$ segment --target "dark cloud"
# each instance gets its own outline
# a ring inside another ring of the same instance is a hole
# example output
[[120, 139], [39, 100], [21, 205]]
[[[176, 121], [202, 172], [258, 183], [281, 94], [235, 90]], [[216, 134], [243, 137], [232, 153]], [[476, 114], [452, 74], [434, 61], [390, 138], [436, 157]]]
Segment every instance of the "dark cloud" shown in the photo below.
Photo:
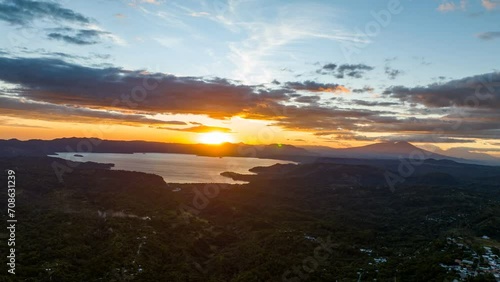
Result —
[[441, 117], [431, 118], [408, 118], [400, 117], [394, 113], [386, 111], [376, 111], [372, 109], [360, 110], [362, 109], [355, 109], [327, 108], [316, 105], [311, 105], [303, 107], [289, 107], [284, 111], [286, 115], [277, 119], [275, 124], [284, 128], [294, 130], [310, 131], [320, 133], [340, 131], [345, 132], [362, 132], [383, 133], [404, 132], [415, 137], [430, 136], [438, 141], [443, 142], [443, 137], [456, 139], [465, 138], [485, 138], [500, 139], [500, 125], [497, 120], [500, 120], [500, 113], [486, 115], [476, 111], [468, 113], [456, 114], [449, 114]]
[[304, 103], [312, 104], [317, 103], [320, 99], [320, 97], [318, 96], [301, 96], [299, 97], [294, 99], [295, 102]]
[[156, 127], [159, 129], [164, 129], [178, 131], [190, 132], [199, 133], [204, 133], [213, 132], [218, 131], [216, 132], [230, 133], [233, 131], [229, 128], [221, 127], [208, 126], [204, 125], [198, 125], [200, 126], [196, 126], [185, 128], [180, 128], [160, 127]]
[[354, 99], [356, 100], [352, 100], [352, 103], [356, 105], [365, 106], [390, 106], [399, 105], [399, 103], [391, 102], [386, 102], [370, 101], [360, 100]]
[[345, 65], [340, 65], [337, 69], [337, 73], [336, 77], [344, 77], [344, 75], [355, 78], [361, 78], [363, 74], [364, 75], [366, 71], [369, 71], [374, 69], [373, 67], [362, 64], [354, 64], [356, 65], [350, 64], [343, 64]]
[[403, 142], [422, 143], [474, 143], [475, 141], [471, 139], [455, 138], [446, 137], [437, 135], [420, 134], [406, 135], [392, 135], [380, 137], [370, 137], [353, 132], [337, 131], [330, 132], [318, 132], [313, 135], [320, 136], [330, 136], [336, 139], [341, 140], [366, 141], [375, 142], [398, 142], [405, 141]]
[[[10, 54], [11, 57], [16, 55], [18, 52], [23, 54], [27, 54], [35, 56], [44, 56], [66, 60], [76, 60], [80, 61], [99, 60], [106, 60], [111, 58], [111, 54], [96, 53], [92, 52], [86, 55], [65, 53], [61, 52], [55, 52], [48, 50], [44, 48], [37, 48], [35, 49], [23, 47], [17, 47], [15, 52], [11, 49], [9, 53], [4, 53], [5, 55]], [[49, 30], [56, 31], [60, 29], [51, 29]]]
[[441, 136], [426, 135], [422, 134], [420, 135], [417, 134], [413, 135], [398, 135], [382, 137], [377, 139], [377, 141], [388, 142], [398, 142], [402, 141], [416, 143], [475, 143], [475, 140], [471, 139], [457, 138], [453, 138]]
[[480, 33], [476, 35], [479, 39], [486, 40], [490, 40], [500, 38], [500, 32], [496, 31], [498, 32], [486, 32]]
[[373, 138], [358, 134], [358, 133], [341, 130], [336, 130], [338, 131], [332, 131], [318, 132], [314, 133], [314, 135], [319, 136], [324, 139], [333, 139], [345, 140], [366, 141], [376, 141], [376, 138]]
[[406, 102], [421, 104], [430, 107], [468, 107], [487, 108], [500, 109], [500, 72], [479, 75], [451, 81], [444, 83], [436, 83], [425, 86], [421, 86], [410, 88], [403, 86], [394, 86], [385, 90], [384, 94], [394, 97]]
[[[275, 122], [274, 125], [293, 130], [301, 130], [317, 132], [320, 131], [328, 131], [341, 129], [354, 130], [360, 129], [363, 127], [363, 123], [371, 123], [378, 116], [384, 113], [383, 111], [378, 111], [359, 109], [346, 109], [334, 107], [326, 107], [314, 104], [299, 106], [285, 106], [282, 110], [283, 115], [273, 118]], [[257, 114], [259, 109], [255, 109]]]
[[[424, 135], [437, 136], [441, 141], [445, 137], [454, 139], [465, 138], [500, 138], [500, 114], [498, 100], [484, 100], [476, 107], [453, 107], [469, 96], [480, 85], [500, 79], [498, 74], [482, 75], [475, 77], [415, 88], [391, 87], [385, 93], [390, 97], [416, 104], [415, 111], [421, 109], [423, 104], [436, 111], [442, 108], [448, 111], [432, 112], [432, 118], [411, 118], [389, 110], [376, 110], [367, 106], [392, 106], [389, 101], [331, 100], [333, 107], [314, 102], [321, 96], [311, 95], [301, 95], [295, 91], [324, 91], [328, 89], [339, 91], [343, 86], [309, 81], [303, 82], [287, 82], [277, 89], [266, 89], [262, 85], [251, 86], [220, 78], [182, 77], [160, 73], [151, 73], [141, 70], [132, 71], [114, 67], [100, 68], [83, 66], [52, 58], [0, 58], [0, 80], [10, 84], [8, 92], [12, 97], [3, 96], [0, 105], [1, 115], [65, 121], [69, 119], [84, 122], [112, 122], [135, 125], [146, 124], [157, 126], [166, 126], [168, 122], [150, 118], [156, 114], [198, 114], [220, 119], [236, 116], [269, 121], [274, 125], [287, 129], [314, 132], [363, 132], [382, 133], [403, 132], [409, 136]], [[204, 125], [190, 123], [194, 126], [186, 130], [203, 132]], [[490, 85], [497, 95], [500, 84]], [[294, 104], [296, 98], [309, 103], [298, 105]], [[365, 106], [362, 110], [355, 106]], [[485, 92], [484, 86], [481, 93]]]
[[79, 45], [90, 45], [99, 43], [101, 36], [105, 35], [109, 35], [111, 33], [102, 31], [89, 29], [77, 29], [77, 30], [69, 28], [60, 28], [53, 30], [55, 32], [50, 32], [47, 36], [50, 39], [56, 40], [63, 41], [67, 43]]
[[276, 107], [279, 102], [289, 100], [287, 94], [291, 90], [262, 90], [252, 86], [234, 84], [228, 80], [220, 79], [205, 79], [197, 77], [180, 77], [159, 73], [147, 73], [143, 71], [130, 71], [112, 67], [106, 68], [93, 68], [66, 62], [59, 59], [45, 58], [0, 58], [0, 80], [18, 85], [17, 94], [25, 98], [57, 104], [75, 104], [91, 107], [119, 109], [130, 109], [156, 113], [182, 113], [205, 114], [215, 118], [225, 118], [239, 114], [243, 116], [253, 108], [259, 105], [266, 105], [270, 114], [272, 114], [272, 107]]
[[329, 71], [334, 71], [337, 67], [337, 65], [332, 63], [331, 63], [324, 65], [322, 68], [322, 70]]
[[99, 43], [101, 38], [106, 35], [111, 39], [118, 41], [116, 37], [112, 38], [109, 32], [99, 30], [84, 28], [74, 28], [75, 24], [81, 27], [87, 27], [96, 21], [72, 10], [61, 6], [60, 4], [52, 1], [12, 0], [0, 1], [0, 19], [13, 25], [24, 26], [34, 26], [33, 23], [36, 20], [52, 20], [57, 28], [48, 28], [39, 31], [46, 33], [48, 39], [63, 41], [71, 44], [82, 45], [89, 45]]
[[53, 2], [35, 1], [27, 0], [6, 0], [0, 3], [0, 19], [14, 25], [28, 25], [36, 19], [48, 19], [56, 21], [65, 21], [80, 24], [89, 24], [92, 20], [83, 15], [63, 7], [60, 4]]
[[96, 58], [106, 60], [112, 57], [111, 56], [110, 54], [101, 54], [93, 53], [92, 55]]
[[343, 86], [338, 84], [334, 84], [322, 83], [311, 81], [306, 81], [304, 82], [289, 82], [285, 83], [285, 86], [291, 89], [298, 90], [303, 90], [313, 92], [349, 92], [349, 90]]
[[182, 121], [165, 121], [162, 123], [166, 124], [171, 125], [187, 125], [187, 123]]
[[43, 103], [30, 100], [8, 97], [0, 95], [0, 112], [2, 116], [6, 116], [18, 118], [35, 119], [39, 119], [51, 121], [59, 121], [66, 122], [69, 120], [76, 122], [94, 123], [96, 122], [103, 123], [110, 122], [120, 124], [131, 125], [155, 124], [159, 125], [172, 123], [160, 120], [149, 118], [144, 115], [138, 114], [130, 114], [115, 112], [94, 110], [75, 106], [71, 106]]
[[384, 69], [385, 74], [392, 80], [396, 79], [399, 75], [403, 74], [403, 71], [386, 66]]
[[343, 64], [339, 65], [331, 63], [326, 64], [321, 68], [316, 71], [318, 74], [322, 74], [324, 75], [328, 74], [333, 75], [337, 78], [345, 78], [346, 76], [352, 78], [361, 78], [366, 72], [374, 69], [374, 67], [363, 64]]
[[352, 92], [355, 93], [372, 93], [374, 90], [375, 89], [369, 86], [364, 86], [363, 88], [359, 89], [353, 89]]

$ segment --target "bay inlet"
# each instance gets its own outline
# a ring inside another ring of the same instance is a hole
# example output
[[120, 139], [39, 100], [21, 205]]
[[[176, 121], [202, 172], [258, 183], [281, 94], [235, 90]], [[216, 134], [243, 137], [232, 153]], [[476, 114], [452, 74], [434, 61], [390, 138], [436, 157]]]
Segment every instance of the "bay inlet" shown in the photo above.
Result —
[[90, 161], [100, 163], [113, 163], [115, 166], [111, 169], [116, 170], [136, 171], [155, 174], [161, 176], [168, 183], [221, 183], [236, 184], [245, 182], [235, 181], [219, 174], [223, 172], [228, 171], [245, 174], [250, 174], [249, 169], [258, 166], [270, 166], [277, 163], [284, 164], [296, 162], [282, 160], [238, 157], [211, 157], [183, 154], [157, 153], [138, 153], [130, 154], [108, 153], [84, 153], [63, 152], [48, 156], [52, 157], [56, 157], [68, 160], [82, 162]]

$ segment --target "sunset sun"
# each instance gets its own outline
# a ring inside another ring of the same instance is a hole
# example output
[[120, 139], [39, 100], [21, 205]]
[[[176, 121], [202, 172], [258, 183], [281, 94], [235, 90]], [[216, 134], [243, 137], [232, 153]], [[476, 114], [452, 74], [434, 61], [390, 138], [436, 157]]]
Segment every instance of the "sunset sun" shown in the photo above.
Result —
[[205, 133], [201, 134], [198, 140], [200, 143], [209, 144], [221, 144], [227, 142], [234, 142], [234, 141], [233, 137], [229, 134], [220, 132], [208, 132], [210, 133]]

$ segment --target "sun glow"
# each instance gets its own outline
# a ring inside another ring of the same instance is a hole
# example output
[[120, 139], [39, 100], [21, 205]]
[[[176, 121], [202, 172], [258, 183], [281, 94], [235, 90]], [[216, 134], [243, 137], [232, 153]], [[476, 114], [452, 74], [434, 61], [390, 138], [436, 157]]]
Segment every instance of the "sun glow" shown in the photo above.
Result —
[[201, 134], [198, 140], [200, 142], [206, 144], [221, 144], [227, 142], [234, 142], [234, 141], [233, 137], [229, 134], [220, 132], [208, 132], [210, 133], [205, 133]]

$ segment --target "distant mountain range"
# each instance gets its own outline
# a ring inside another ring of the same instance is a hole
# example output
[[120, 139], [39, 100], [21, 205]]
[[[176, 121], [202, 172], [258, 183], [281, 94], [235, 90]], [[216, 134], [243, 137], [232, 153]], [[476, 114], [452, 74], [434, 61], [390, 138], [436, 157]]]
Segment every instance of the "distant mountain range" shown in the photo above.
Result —
[[445, 151], [435, 147], [426, 150], [415, 146], [407, 142], [400, 141], [398, 142], [387, 142], [372, 144], [365, 146], [339, 149], [322, 146], [303, 146], [310, 152], [315, 153], [322, 157], [341, 158], [381, 159], [396, 159], [401, 158], [418, 160], [422, 155], [425, 159], [448, 160], [452, 160], [457, 162], [475, 164], [500, 165], [500, 159], [486, 154], [466, 152], [462, 150], [458, 150], [450, 149]]
[[449, 160], [462, 163], [496, 165], [500, 165], [500, 159], [484, 154], [477, 153], [461, 154], [454, 154], [453, 150], [444, 151], [439, 149], [427, 150], [417, 147], [407, 142], [390, 142], [378, 143], [365, 146], [339, 149], [322, 146], [304, 146], [303, 148], [290, 145], [275, 144], [265, 145], [256, 145], [225, 143], [220, 145], [192, 144], [169, 143], [142, 141], [126, 141], [104, 140], [93, 138], [62, 138], [51, 140], [35, 140], [21, 141], [16, 139], [0, 140], [0, 156], [4, 157], [15, 156], [43, 156], [60, 152], [75, 152], [75, 154], [88, 152], [101, 153], [168, 153], [189, 154], [221, 157], [225, 156], [246, 157], [267, 158], [291, 160], [303, 162], [309, 162], [321, 158], [364, 159], [412, 159], [417, 160], [424, 159]]
[[169, 143], [142, 141], [126, 141], [104, 140], [93, 138], [61, 138], [52, 140], [35, 140], [21, 141], [16, 139], [4, 140], [0, 140], [0, 156], [44, 156], [58, 152], [74, 152], [78, 154], [89, 152], [98, 153], [166, 153], [189, 154], [220, 157], [228, 156], [283, 159], [301, 161], [305, 158], [312, 157], [310, 151], [290, 145], [273, 144], [269, 145], [256, 145], [225, 143], [220, 145], [194, 144]]

